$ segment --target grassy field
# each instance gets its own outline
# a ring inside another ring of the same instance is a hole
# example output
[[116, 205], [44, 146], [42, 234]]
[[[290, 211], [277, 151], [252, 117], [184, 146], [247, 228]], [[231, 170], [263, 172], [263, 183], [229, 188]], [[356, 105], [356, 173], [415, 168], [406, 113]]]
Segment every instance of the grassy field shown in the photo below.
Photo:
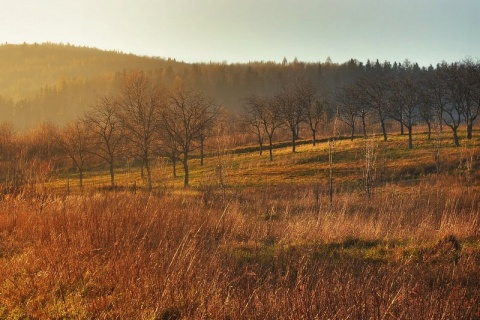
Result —
[[[394, 136], [388, 143], [377, 139], [336, 140], [332, 153], [333, 197], [329, 196], [330, 164], [328, 142], [321, 142], [315, 147], [303, 142], [294, 155], [286, 145], [274, 149], [274, 162], [268, 161], [268, 151], [262, 156], [248, 148], [212, 152], [201, 167], [197, 158], [192, 160], [192, 188], [182, 188], [182, 171], [173, 179], [170, 166], [160, 160], [154, 170], [155, 188], [152, 193], [145, 192], [138, 168], [120, 169], [117, 174], [117, 190], [105, 190], [109, 180], [105, 171], [92, 171], [87, 176], [84, 190], [79, 190], [74, 175], [68, 179], [63, 175], [22, 194], [5, 196], [0, 203], [0, 318], [35, 319], [340, 319], [480, 319], [480, 202], [477, 147], [474, 141], [455, 148], [447, 135], [429, 141], [419, 132], [415, 137], [415, 148], [408, 151], [406, 137]], [[368, 169], [371, 175], [370, 192], [366, 192], [365, 179]]]
[[[381, 186], [390, 183], [400, 184], [417, 182], [422, 178], [440, 173], [465, 179], [470, 178], [474, 179], [473, 175], [477, 174], [473, 167], [468, 170], [467, 165], [478, 166], [479, 142], [475, 139], [471, 141], [463, 140], [461, 147], [455, 148], [448, 131], [439, 136], [432, 135], [432, 139], [428, 141], [426, 133], [418, 133], [414, 135], [414, 150], [407, 149], [407, 136], [391, 135], [389, 142], [384, 142], [380, 136], [370, 138], [366, 140], [358, 138], [352, 142], [348, 139], [342, 138], [336, 140], [332, 151], [334, 176], [337, 186], [343, 188], [350, 186], [350, 190], [357, 184], [362, 184], [367, 151], [373, 154], [372, 164], [376, 175], [375, 184]], [[291, 147], [284, 143], [274, 145], [274, 162], [269, 161], [268, 150], [264, 149], [263, 154], [259, 155], [257, 145], [233, 149], [217, 146], [215, 141], [210, 141], [211, 151], [207, 157], [204, 165], [200, 167], [200, 160], [194, 156], [190, 161], [191, 186], [195, 190], [207, 185], [221, 184], [231, 189], [291, 184], [328, 184], [329, 170], [329, 142], [325, 139], [318, 142], [314, 148], [309, 141], [300, 141], [295, 154], [291, 153]], [[166, 159], [158, 159], [153, 169], [153, 178], [157, 189], [168, 190], [181, 190], [183, 185], [183, 173], [181, 163], [177, 164], [177, 177], [173, 178], [171, 165]], [[116, 169], [116, 184], [121, 188], [134, 188], [141, 189], [146, 185], [141, 176], [140, 167], [132, 166]], [[40, 187], [57, 194], [65, 194], [67, 188], [74, 193], [79, 193], [77, 176], [75, 172], [68, 174], [62, 173]], [[96, 191], [108, 187], [110, 182], [107, 170], [97, 169], [86, 173], [84, 180], [84, 191]]]

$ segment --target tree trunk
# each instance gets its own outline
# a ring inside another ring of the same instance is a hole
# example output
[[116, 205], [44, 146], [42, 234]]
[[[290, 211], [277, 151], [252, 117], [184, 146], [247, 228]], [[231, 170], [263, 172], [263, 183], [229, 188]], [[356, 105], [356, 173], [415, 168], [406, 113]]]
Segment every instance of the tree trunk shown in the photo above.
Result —
[[204, 140], [205, 140], [202, 136], [200, 139], [200, 154], [201, 160], [200, 165], [203, 166], [204, 164]]
[[384, 139], [385, 143], [387, 140], [387, 134], [385, 126], [385, 122], [382, 118], [380, 121], [381, 121], [381, 126]]
[[151, 170], [148, 158], [146, 159], [144, 159], [144, 164], [147, 174], [147, 185], [148, 191], [151, 191], [152, 189], [152, 181]]
[[413, 144], [412, 131], [412, 127], [414, 126], [410, 125], [408, 127], [407, 125], [409, 140], [408, 148], [410, 149], [413, 149]]
[[115, 187], [114, 170], [114, 165], [113, 161], [111, 161], [109, 166], [110, 172], [110, 177], [111, 187], [113, 188]]
[[469, 140], [473, 138], [473, 121], [468, 121], [467, 124], [467, 139], [469, 139]]
[[188, 160], [188, 156], [185, 152], [184, 158], [182, 162], [183, 162], [184, 172], [184, 186], [185, 188], [189, 186], [189, 173]]
[[273, 137], [269, 136], [269, 151], [270, 161], [273, 162], [273, 147], [272, 138]]
[[83, 189], [83, 169], [79, 168], [79, 185], [80, 189]]
[[259, 141], [259, 155], [261, 156], [263, 153], [263, 143], [260, 139]]
[[363, 131], [363, 135], [366, 140], [367, 136], [366, 127], [365, 115], [364, 115], [361, 117], [362, 121]]
[[296, 136], [295, 129], [293, 129], [292, 132], [292, 153], [295, 153], [296, 151]]
[[177, 177], [176, 168], [176, 157], [172, 157], [172, 161], [173, 173], [173, 177], [175, 178]]
[[355, 128], [355, 124], [353, 123], [351, 127], [352, 131], [351, 129], [351, 141], [355, 140], [354, 139]]
[[458, 127], [452, 127], [454, 142], [455, 146], [458, 147], [460, 146], [458, 137], [457, 128]]
[[315, 146], [316, 146], [316, 130], [312, 130], [312, 145]]
[[439, 129], [440, 133], [443, 133], [443, 109], [439, 109], [438, 114]]
[[427, 124], [428, 130], [428, 140], [431, 140], [431, 124], [428, 120]]

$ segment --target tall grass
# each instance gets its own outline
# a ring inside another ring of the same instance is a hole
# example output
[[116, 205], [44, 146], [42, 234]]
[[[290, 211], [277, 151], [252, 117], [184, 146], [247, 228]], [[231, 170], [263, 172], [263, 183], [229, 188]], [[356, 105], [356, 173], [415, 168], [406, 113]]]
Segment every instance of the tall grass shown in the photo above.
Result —
[[[468, 195], [462, 186], [446, 178], [437, 183], [423, 182], [413, 189], [402, 189], [399, 185], [386, 186], [368, 198], [358, 192], [337, 194], [331, 207], [326, 193], [317, 202], [315, 185], [278, 186], [259, 189], [240, 189], [225, 194], [224, 190], [210, 190], [209, 200], [190, 194], [153, 194], [118, 192], [65, 196], [11, 197], [0, 202], [0, 318], [191, 319], [355, 319], [471, 319], [480, 317], [480, 248], [479, 231], [480, 223], [479, 194], [470, 188]], [[449, 245], [448, 239], [460, 242], [460, 247]]]

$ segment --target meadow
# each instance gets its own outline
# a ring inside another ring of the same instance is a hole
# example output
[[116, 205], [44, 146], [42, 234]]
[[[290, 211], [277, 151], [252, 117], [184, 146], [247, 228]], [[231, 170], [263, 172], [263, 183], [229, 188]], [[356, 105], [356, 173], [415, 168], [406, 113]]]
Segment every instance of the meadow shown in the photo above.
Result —
[[314, 148], [305, 140], [293, 155], [287, 145], [276, 145], [273, 162], [268, 161], [268, 151], [260, 156], [255, 146], [233, 149], [217, 146], [207, 157], [202, 167], [198, 159], [192, 159], [190, 188], [183, 188], [181, 170], [175, 179], [167, 162], [159, 159], [154, 169], [155, 189], [147, 193], [138, 167], [117, 169], [117, 189], [109, 190], [107, 172], [100, 169], [87, 172], [82, 190], [77, 187], [74, 175], [59, 174], [48, 181], [27, 188], [22, 193], [4, 195], [0, 205], [0, 318], [17, 319], [389, 319], [480, 319], [480, 224], [479, 161], [476, 141], [462, 141], [462, 147], [454, 147], [447, 133], [428, 140], [425, 133], [415, 133], [415, 149], [407, 150], [405, 136], [392, 136], [388, 143], [376, 138], [348, 140], [338, 139], [333, 146], [322, 140]]

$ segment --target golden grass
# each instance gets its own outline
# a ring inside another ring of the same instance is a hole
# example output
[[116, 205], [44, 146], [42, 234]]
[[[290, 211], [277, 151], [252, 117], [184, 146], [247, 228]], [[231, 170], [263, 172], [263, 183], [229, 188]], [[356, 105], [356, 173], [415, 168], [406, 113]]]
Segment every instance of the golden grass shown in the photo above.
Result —
[[292, 155], [289, 148], [275, 149], [275, 162], [268, 161], [268, 153], [261, 157], [254, 153], [229, 153], [208, 157], [203, 168], [197, 159], [192, 160], [192, 188], [181, 188], [182, 177], [173, 180], [169, 167], [161, 162], [154, 170], [156, 187], [152, 193], [144, 192], [138, 167], [117, 174], [117, 183], [121, 188], [110, 191], [106, 172], [87, 173], [84, 191], [76, 189], [74, 177], [69, 178], [70, 190], [65, 192], [66, 179], [57, 179], [36, 187], [36, 191], [4, 196], [0, 204], [0, 318], [13, 319], [289, 319], [474, 319], [480, 317], [480, 187], [475, 177], [467, 181], [460, 162], [466, 152], [474, 147], [456, 148], [446, 145], [441, 148], [442, 172], [432, 171], [434, 146], [419, 133], [415, 150], [404, 149], [405, 137], [393, 137], [387, 144], [375, 139], [377, 175], [373, 194], [368, 197], [363, 189], [364, 141], [337, 141], [334, 157], [334, 195], [331, 203], [328, 194], [328, 159], [326, 145], [298, 145], [298, 153]]
[[[450, 140], [450, 133], [446, 131], [440, 137], [432, 136], [432, 140], [427, 140], [426, 133], [418, 133], [414, 135], [415, 146], [413, 150], [407, 150], [407, 136], [389, 135], [389, 142], [384, 142], [379, 135], [366, 140], [360, 138], [353, 141], [346, 139], [336, 141], [333, 153], [333, 166], [335, 182], [338, 187], [346, 186], [350, 188], [353, 184], [360, 184], [363, 177], [362, 170], [365, 164], [365, 148], [372, 148], [375, 156], [375, 167], [377, 182], [394, 181], [398, 182], [407, 179], [417, 179], [422, 176], [433, 174], [436, 170], [435, 154], [438, 150], [440, 157], [439, 167], [443, 173], [462, 174], [462, 163], [467, 155], [478, 152], [476, 139], [472, 141], [462, 140], [462, 147], [456, 148]], [[200, 160], [196, 158], [190, 159], [190, 183], [194, 188], [208, 184], [217, 184], [222, 183], [231, 187], [262, 187], [266, 185], [324, 183], [329, 175], [328, 152], [328, 142], [320, 142], [314, 147], [307, 141], [300, 141], [295, 154], [291, 154], [291, 147], [287, 146], [274, 149], [274, 162], [269, 162], [267, 149], [261, 157], [256, 150], [243, 153], [242, 149], [215, 151], [205, 159], [205, 165], [200, 167]], [[163, 159], [159, 159], [153, 169], [154, 186], [158, 189], [178, 189], [183, 187], [183, 167], [177, 164], [177, 178], [173, 178], [170, 164]], [[145, 183], [140, 174], [140, 168], [133, 166], [126, 168], [119, 168], [116, 172], [116, 185], [122, 188], [145, 189]], [[79, 193], [77, 175], [73, 172], [67, 181], [66, 176], [55, 177], [45, 185], [46, 190], [60, 195], [68, 192]], [[108, 171], [89, 171], [84, 178], [84, 189], [97, 191], [110, 185]]]
[[[403, 190], [396, 186], [388, 186], [368, 200], [360, 193], [337, 194], [331, 207], [323, 193], [317, 206], [314, 185], [287, 185], [238, 190], [223, 197], [218, 189], [213, 190], [209, 200], [187, 192], [159, 196], [144, 193], [113, 192], [66, 196], [12, 197], [0, 202], [0, 318], [65, 318], [222, 319], [367, 318], [474, 318], [480, 316], [479, 271], [480, 248], [479, 231], [480, 225], [479, 194], [476, 189], [467, 194], [461, 184], [446, 176], [442, 183], [434, 185], [425, 180], [414, 189]], [[444, 249], [437, 244], [448, 235], [453, 235], [462, 244], [459, 250]]]

